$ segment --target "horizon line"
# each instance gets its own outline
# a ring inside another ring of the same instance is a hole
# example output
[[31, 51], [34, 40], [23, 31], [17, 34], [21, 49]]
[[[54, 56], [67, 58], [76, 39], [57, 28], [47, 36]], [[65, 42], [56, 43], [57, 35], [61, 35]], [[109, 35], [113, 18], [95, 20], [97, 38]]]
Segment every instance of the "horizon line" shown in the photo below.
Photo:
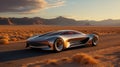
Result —
[[75, 18], [77, 19], [68, 17], [60, 16], [50, 18], [46, 18], [37, 16], [31, 17], [11, 17], [13, 16], [9, 17], [4, 17], [0, 16], [0, 18], [35, 18], [36, 17], [44, 19], [53, 19], [61, 17], [69, 19], [72, 19], [76, 21], [97, 21], [110, 20], [120, 20], [120, 19], [113, 19], [111, 18], [99, 20], [95, 20], [91, 19], [92, 20], [88, 19], [79, 19]]

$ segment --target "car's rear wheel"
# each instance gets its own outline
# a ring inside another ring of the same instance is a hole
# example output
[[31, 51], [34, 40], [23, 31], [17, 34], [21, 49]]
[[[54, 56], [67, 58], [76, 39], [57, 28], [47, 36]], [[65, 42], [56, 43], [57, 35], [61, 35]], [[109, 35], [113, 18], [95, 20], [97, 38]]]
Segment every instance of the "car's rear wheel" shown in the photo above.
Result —
[[98, 42], [98, 38], [94, 37], [89, 44], [84, 45], [88, 47], [96, 46]]
[[64, 42], [61, 38], [57, 38], [54, 43], [54, 50], [55, 52], [59, 52], [63, 50], [64, 48]]
[[96, 46], [98, 42], [98, 39], [97, 38], [93, 38], [92, 42], [92, 46]]

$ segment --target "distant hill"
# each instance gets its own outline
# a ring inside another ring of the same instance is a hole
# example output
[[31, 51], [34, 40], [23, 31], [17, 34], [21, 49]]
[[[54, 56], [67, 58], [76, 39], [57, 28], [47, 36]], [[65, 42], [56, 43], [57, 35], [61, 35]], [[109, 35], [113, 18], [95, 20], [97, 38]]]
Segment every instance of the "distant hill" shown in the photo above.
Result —
[[0, 25], [12, 25], [14, 23], [8, 18], [0, 18]]
[[45, 19], [43, 20], [46, 25], [86, 25], [86, 21], [85, 23], [77, 21], [73, 19], [71, 19], [67, 18], [60, 16], [59, 17], [51, 19]]
[[0, 25], [39, 25], [37, 24], [42, 25], [63, 25], [61, 26], [65, 25], [63, 26], [70, 25], [85, 26], [120, 26], [120, 20], [113, 20], [111, 19], [99, 21], [95, 21], [83, 20], [77, 21], [73, 19], [67, 18], [60, 16], [52, 19], [46, 19], [38, 17], [30, 18], [26, 17], [20, 18], [4, 18], [0, 17]]

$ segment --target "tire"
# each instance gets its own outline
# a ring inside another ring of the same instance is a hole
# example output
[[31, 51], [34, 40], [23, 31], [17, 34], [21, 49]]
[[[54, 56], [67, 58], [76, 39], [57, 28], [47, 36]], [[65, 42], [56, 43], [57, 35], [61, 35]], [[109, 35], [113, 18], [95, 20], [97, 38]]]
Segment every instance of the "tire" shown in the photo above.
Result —
[[57, 52], [61, 52], [64, 48], [64, 42], [61, 38], [57, 38], [54, 43], [54, 51]]
[[97, 46], [98, 40], [97, 36], [96, 38], [95, 36], [91, 41], [91, 43], [85, 45], [86, 47], [90, 47]]
[[96, 46], [98, 42], [98, 39], [97, 38], [93, 38], [92, 42], [92, 46]]

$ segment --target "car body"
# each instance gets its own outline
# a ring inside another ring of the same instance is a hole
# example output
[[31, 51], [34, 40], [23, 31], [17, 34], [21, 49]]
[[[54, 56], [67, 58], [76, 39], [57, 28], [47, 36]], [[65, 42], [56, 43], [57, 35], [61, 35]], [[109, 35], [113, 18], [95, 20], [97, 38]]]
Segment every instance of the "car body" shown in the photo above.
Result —
[[34, 36], [27, 39], [26, 43], [26, 47], [35, 48], [39, 48], [47, 50], [53, 50], [59, 52], [63, 50], [64, 49], [73, 47], [86, 45], [95, 46], [97, 45], [99, 37], [97, 36], [99, 35], [93, 34], [86, 34], [78, 31], [72, 30], [57, 30], [59, 31], [49, 32], [45, 34]]

